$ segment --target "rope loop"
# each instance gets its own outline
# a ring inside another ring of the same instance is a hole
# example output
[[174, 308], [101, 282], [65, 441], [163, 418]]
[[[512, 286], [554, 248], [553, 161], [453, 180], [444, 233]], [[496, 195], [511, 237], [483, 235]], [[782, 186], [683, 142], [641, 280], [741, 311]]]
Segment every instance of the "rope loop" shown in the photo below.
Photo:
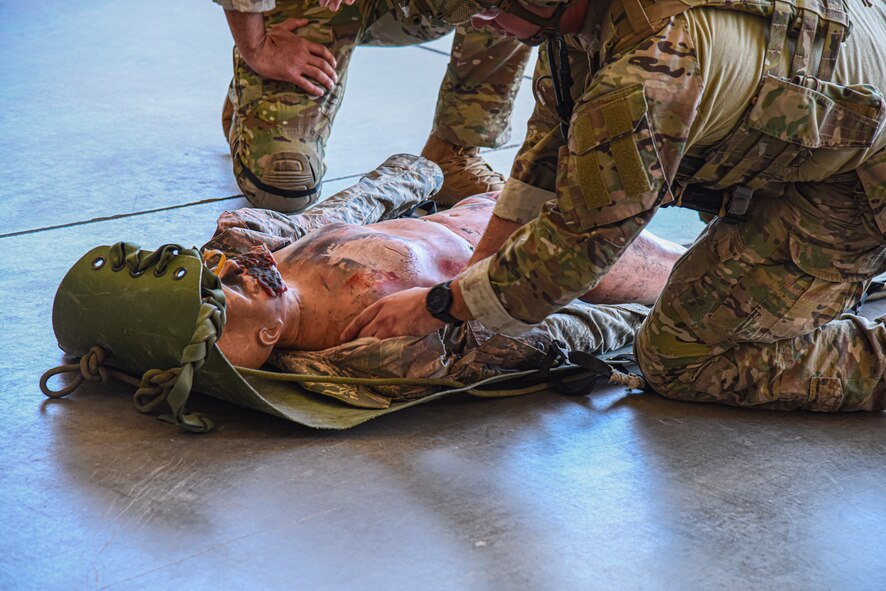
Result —
[[181, 368], [175, 368], [167, 370], [151, 369], [143, 374], [140, 386], [133, 395], [133, 403], [138, 412], [149, 413], [167, 400], [168, 395], [175, 385], [181, 373]]
[[185, 407], [191, 391], [195, 372], [204, 364], [211, 349], [220, 336], [224, 320], [224, 296], [212, 280], [205, 277], [210, 273], [204, 273], [204, 279], [201, 283], [201, 293], [203, 300], [199, 311], [195, 329], [190, 342], [183, 350], [180, 359], [181, 367], [165, 370], [150, 369], [143, 375], [141, 385], [132, 398], [134, 405], [139, 412], [147, 413], [165, 403], [170, 412], [159, 417], [163, 421], [173, 424], [186, 431], [196, 433], [205, 433], [213, 428], [213, 422], [202, 414], [188, 412]]
[[[56, 399], [64, 397], [75, 391], [83, 381], [106, 383], [109, 376], [108, 371], [103, 365], [108, 353], [101, 347], [93, 346], [88, 353], [81, 358], [78, 363], [61, 365], [46, 371], [41, 377], [39, 384], [41, 391], [45, 396]], [[59, 390], [52, 390], [47, 383], [51, 377], [64, 373], [76, 373], [68, 385]]]
[[57, 391], [50, 389], [48, 385], [48, 380], [55, 375], [79, 370], [79, 365], [75, 364], [68, 364], [55, 367], [48, 370], [42, 375], [39, 384], [41, 391], [45, 396], [55, 399], [62, 398], [73, 392], [82, 383], [83, 379], [82, 375], [78, 373], [67, 386]]
[[93, 346], [88, 353], [81, 358], [79, 362], [79, 369], [84, 380], [92, 382], [99, 382], [105, 384], [108, 380], [108, 371], [103, 365], [107, 357], [107, 352], [102, 348], [97, 346]]

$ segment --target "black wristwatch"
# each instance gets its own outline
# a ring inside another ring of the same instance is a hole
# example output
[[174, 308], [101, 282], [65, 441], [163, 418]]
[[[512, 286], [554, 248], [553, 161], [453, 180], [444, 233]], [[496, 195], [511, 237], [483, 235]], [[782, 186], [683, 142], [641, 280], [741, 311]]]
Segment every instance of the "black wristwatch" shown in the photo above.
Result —
[[464, 322], [456, 318], [449, 313], [451, 307], [453, 302], [453, 297], [450, 285], [453, 281], [451, 280], [444, 283], [436, 285], [429, 290], [426, 299], [426, 308], [433, 317], [448, 324], [459, 325]]

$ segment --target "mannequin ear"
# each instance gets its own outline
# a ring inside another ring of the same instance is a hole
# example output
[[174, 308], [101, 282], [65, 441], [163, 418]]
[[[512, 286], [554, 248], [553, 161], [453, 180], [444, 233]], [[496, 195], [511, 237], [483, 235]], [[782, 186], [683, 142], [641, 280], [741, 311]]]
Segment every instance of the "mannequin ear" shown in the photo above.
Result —
[[274, 346], [281, 336], [284, 325], [283, 321], [277, 318], [272, 326], [259, 329], [258, 338], [260, 343], [265, 346]]

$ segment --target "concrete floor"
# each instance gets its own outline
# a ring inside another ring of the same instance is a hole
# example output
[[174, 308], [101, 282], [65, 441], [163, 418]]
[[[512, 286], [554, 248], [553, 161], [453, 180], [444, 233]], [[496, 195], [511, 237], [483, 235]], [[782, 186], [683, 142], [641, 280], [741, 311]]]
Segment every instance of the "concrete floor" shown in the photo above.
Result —
[[[669, 401], [607, 388], [582, 399], [546, 394], [511, 400], [452, 399], [393, 414], [347, 432], [318, 432], [197, 395], [191, 405], [212, 415], [218, 427], [208, 436], [189, 436], [133, 410], [128, 385], [84, 387], [67, 400], [45, 402], [36, 385], [41, 372], [61, 360], [50, 325], [51, 300], [62, 276], [74, 261], [94, 245], [126, 239], [151, 247], [167, 242], [199, 244], [209, 235], [220, 211], [245, 205], [233, 181], [217, 117], [229, 74], [230, 43], [221, 11], [209, 2], [18, 2], [0, 0], [0, 133], [4, 163], [0, 186], [0, 326], [5, 334], [0, 346], [0, 589], [343, 589], [886, 589], [886, 416], [758, 412]], [[436, 93], [447, 59], [425, 47], [395, 50], [363, 49], [355, 55], [347, 98], [329, 148], [329, 195], [394, 152], [418, 152], [429, 130]], [[661, 214], [656, 230], [684, 243], [699, 230], [692, 214], [672, 210]], [[527, 87], [518, 99], [513, 145], [518, 142], [532, 102]], [[500, 170], [507, 171], [515, 146], [487, 154]], [[446, 39], [429, 48], [448, 50]]]

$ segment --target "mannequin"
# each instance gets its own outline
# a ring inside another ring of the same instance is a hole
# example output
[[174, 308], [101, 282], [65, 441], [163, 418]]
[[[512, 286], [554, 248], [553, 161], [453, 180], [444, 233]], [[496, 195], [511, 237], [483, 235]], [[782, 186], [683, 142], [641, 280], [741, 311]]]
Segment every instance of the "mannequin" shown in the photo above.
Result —
[[[248, 253], [224, 259], [216, 268], [227, 298], [227, 320], [218, 346], [234, 365], [261, 367], [275, 347], [293, 350], [322, 350], [341, 344], [340, 333], [359, 312], [385, 295], [413, 287], [431, 286], [455, 276], [468, 262], [492, 214], [496, 193], [466, 198], [451, 209], [425, 217], [393, 219], [366, 225], [334, 223], [313, 231], [273, 254], [263, 245], [253, 247]], [[654, 303], [683, 247], [644, 232], [596, 288], [581, 299], [593, 303], [637, 302], [647, 304]]]

